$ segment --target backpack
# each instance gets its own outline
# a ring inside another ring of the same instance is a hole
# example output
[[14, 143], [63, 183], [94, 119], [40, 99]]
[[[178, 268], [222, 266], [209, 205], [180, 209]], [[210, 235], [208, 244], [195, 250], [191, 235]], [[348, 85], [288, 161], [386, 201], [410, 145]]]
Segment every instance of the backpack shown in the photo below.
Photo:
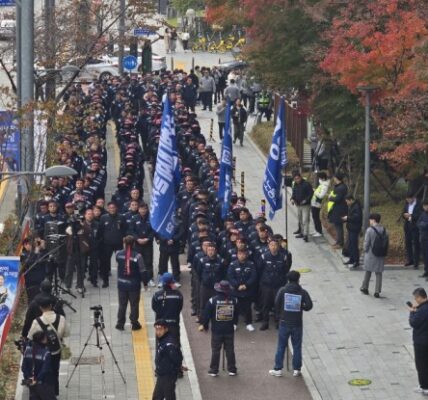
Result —
[[386, 232], [386, 228], [381, 234], [375, 227], [372, 227], [376, 234], [375, 240], [374, 240], [372, 248], [372, 253], [377, 257], [384, 257], [387, 255], [389, 246], [389, 240], [388, 236]]
[[57, 314], [55, 320], [53, 324], [49, 324], [47, 325], [43, 323], [40, 317], [36, 319], [46, 336], [47, 340], [47, 348], [49, 349], [50, 353], [54, 355], [59, 353], [62, 347], [60, 339], [57, 332], [58, 327], [60, 319], [60, 315]]

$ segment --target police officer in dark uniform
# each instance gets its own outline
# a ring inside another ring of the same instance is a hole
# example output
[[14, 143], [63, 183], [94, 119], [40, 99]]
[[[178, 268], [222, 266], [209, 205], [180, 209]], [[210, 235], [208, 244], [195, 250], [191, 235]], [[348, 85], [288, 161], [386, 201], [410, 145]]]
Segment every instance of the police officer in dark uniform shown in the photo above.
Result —
[[286, 276], [290, 269], [292, 264], [291, 253], [281, 247], [282, 236], [277, 234], [272, 236], [271, 240], [269, 241], [268, 250], [262, 256], [260, 262], [260, 299], [262, 311], [262, 324], [259, 330], [265, 330], [269, 328], [269, 314], [273, 307], [276, 295], [280, 287], [284, 286], [287, 280]]
[[172, 274], [167, 272], [162, 275], [161, 281], [163, 288], [155, 293], [152, 298], [152, 309], [156, 315], [156, 320], [161, 319], [165, 320], [168, 325], [169, 332], [175, 339], [177, 344], [180, 345], [180, 316], [183, 306], [183, 297], [180, 291], [175, 288], [175, 282]]
[[124, 330], [128, 301], [130, 304], [130, 317], [132, 330], [137, 330], [141, 329], [141, 325], [138, 320], [139, 316], [139, 306], [141, 286], [141, 281], [147, 287], [148, 280], [145, 272], [143, 260], [141, 255], [133, 249], [135, 240], [133, 236], [129, 235], [123, 239], [124, 249], [117, 253], [116, 258], [118, 265], [118, 286], [119, 306], [117, 320], [116, 329], [120, 330]]
[[179, 372], [187, 369], [182, 366], [183, 358], [180, 348], [173, 336], [169, 333], [168, 324], [165, 320], [157, 320], [154, 325], [157, 341], [157, 347], [155, 359], [155, 371], [157, 379], [152, 398], [152, 400], [175, 400], [175, 386]]
[[226, 354], [228, 372], [229, 376], [235, 376], [237, 372], [234, 348], [234, 333], [238, 318], [237, 307], [238, 300], [231, 294], [232, 288], [229, 282], [223, 280], [215, 284], [216, 295], [209, 299], [204, 310], [202, 324], [204, 331], [208, 330], [210, 321], [212, 334], [211, 342], [212, 354], [210, 368], [208, 374], [213, 377], [218, 376], [221, 349], [223, 346]]

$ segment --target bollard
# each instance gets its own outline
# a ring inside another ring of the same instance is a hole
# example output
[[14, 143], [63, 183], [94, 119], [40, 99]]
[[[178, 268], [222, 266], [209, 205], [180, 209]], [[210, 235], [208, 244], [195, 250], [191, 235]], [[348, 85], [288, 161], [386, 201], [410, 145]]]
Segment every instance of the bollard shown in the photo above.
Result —
[[263, 199], [261, 201], [261, 212], [263, 217], [267, 216], [266, 215], [266, 201], [267, 200]]
[[192, 65], [191, 63], [192, 67], [193, 72], [194, 71], [195, 65], [195, 60], [193, 56], [192, 59]]
[[232, 179], [235, 184], [236, 182], [236, 156], [234, 156], [232, 162]]
[[215, 140], [213, 134], [214, 120], [215, 119], [211, 118], [210, 125], [210, 132], [209, 141], [211, 142], [215, 142]]
[[219, 62], [217, 63], [221, 64], [221, 58], [219, 58]]
[[245, 197], [245, 173], [243, 170], [241, 173], [241, 197]]
[[171, 71], [175, 70], [174, 69], [174, 57], [171, 57]]

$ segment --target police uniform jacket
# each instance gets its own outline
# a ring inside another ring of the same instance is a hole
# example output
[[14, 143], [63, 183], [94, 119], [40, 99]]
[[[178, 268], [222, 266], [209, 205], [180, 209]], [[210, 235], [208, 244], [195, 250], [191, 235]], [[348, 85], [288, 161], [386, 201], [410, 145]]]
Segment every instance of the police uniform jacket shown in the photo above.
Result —
[[120, 249], [123, 245], [123, 237], [125, 236], [127, 227], [126, 226], [125, 218], [119, 214], [112, 215], [106, 214], [101, 216], [99, 225], [98, 234], [100, 240], [106, 245], [112, 246], [117, 249]]
[[156, 315], [156, 320], [160, 319], [164, 319], [168, 324], [173, 325], [178, 325], [180, 320], [180, 315], [183, 305], [183, 296], [179, 290], [173, 289], [167, 287], [163, 289], [158, 291], [153, 295], [152, 300], [152, 308]]
[[224, 262], [222, 258], [218, 255], [213, 258], [206, 256], [201, 259], [198, 265], [198, 274], [200, 281], [205, 287], [213, 289], [215, 284], [223, 279], [225, 273], [224, 266]]
[[[151, 226], [150, 221], [148, 215], [143, 218], [140, 214], [134, 217], [132, 225], [132, 233], [136, 239], [149, 239], [149, 242], [145, 246], [152, 244], [154, 237], [154, 232]], [[141, 245], [136, 244], [140, 247]]]
[[234, 334], [234, 327], [237, 323], [238, 318], [237, 307], [238, 299], [234, 296], [227, 296], [223, 293], [219, 293], [219, 294], [209, 299], [204, 310], [202, 323], [206, 331], [207, 330], [211, 321], [211, 330], [213, 334], [222, 334], [220, 335]]
[[[247, 260], [241, 263], [237, 260], [230, 264], [228, 271], [227, 278], [229, 282], [234, 288], [233, 295], [237, 297], [249, 297], [253, 295], [254, 289], [257, 279], [257, 274], [255, 264], [251, 261]], [[246, 285], [246, 290], [238, 291], [238, 287], [241, 285]]]
[[129, 291], [139, 291], [141, 288], [141, 282], [143, 282], [146, 286], [148, 281], [146, 275], [142, 256], [134, 250], [131, 251], [129, 262], [129, 268], [127, 268], [126, 263], [126, 250], [122, 250], [117, 253], [116, 258], [118, 265], [118, 290]]
[[286, 251], [287, 250], [280, 249], [276, 255], [274, 255], [268, 250], [261, 256], [260, 267], [261, 274], [260, 283], [265, 286], [273, 288], [277, 288], [283, 286], [286, 282], [286, 276], [289, 271], [291, 267], [291, 254]]
[[160, 338], [159, 337], [155, 359], [155, 372], [157, 376], [168, 376], [176, 378], [180, 370], [182, 365], [183, 357], [178, 345], [169, 333], [167, 333]]

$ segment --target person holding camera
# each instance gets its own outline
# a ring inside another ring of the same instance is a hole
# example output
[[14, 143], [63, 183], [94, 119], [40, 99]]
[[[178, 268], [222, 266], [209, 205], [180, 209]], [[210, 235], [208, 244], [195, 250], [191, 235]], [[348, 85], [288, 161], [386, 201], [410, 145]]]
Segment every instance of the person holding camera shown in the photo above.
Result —
[[410, 302], [407, 303], [410, 311], [409, 319], [409, 323], [413, 330], [413, 339], [415, 359], [415, 363], [418, 375], [419, 385], [415, 392], [428, 396], [428, 301], [427, 294], [424, 288], [418, 287], [413, 292], [414, 299], [416, 304], [414, 305]]
[[141, 285], [142, 281], [146, 289], [148, 281], [146, 272], [141, 254], [134, 250], [134, 246], [135, 240], [133, 236], [127, 235], [123, 240], [124, 249], [117, 253], [116, 258], [118, 265], [118, 287], [119, 307], [117, 317], [116, 329], [123, 331], [126, 318], [126, 312], [128, 301], [130, 305], [130, 318], [132, 330], [138, 330], [142, 327], [138, 320], [139, 318], [139, 308]]
[[63, 316], [54, 312], [51, 296], [47, 296], [40, 298], [39, 305], [42, 315], [33, 320], [31, 327], [28, 333], [28, 339], [33, 340], [35, 334], [42, 331], [47, 337], [47, 347], [51, 354], [51, 367], [54, 380], [55, 394], [59, 395], [59, 375], [61, 354], [62, 342], [63, 338], [69, 336], [70, 332], [68, 324]]
[[30, 394], [30, 400], [52, 400], [56, 399], [54, 387], [54, 376], [51, 367], [51, 354], [47, 347], [47, 339], [46, 334], [42, 331], [34, 333], [32, 342], [29, 343], [25, 350], [21, 367], [24, 378], [22, 384], [29, 387]]

